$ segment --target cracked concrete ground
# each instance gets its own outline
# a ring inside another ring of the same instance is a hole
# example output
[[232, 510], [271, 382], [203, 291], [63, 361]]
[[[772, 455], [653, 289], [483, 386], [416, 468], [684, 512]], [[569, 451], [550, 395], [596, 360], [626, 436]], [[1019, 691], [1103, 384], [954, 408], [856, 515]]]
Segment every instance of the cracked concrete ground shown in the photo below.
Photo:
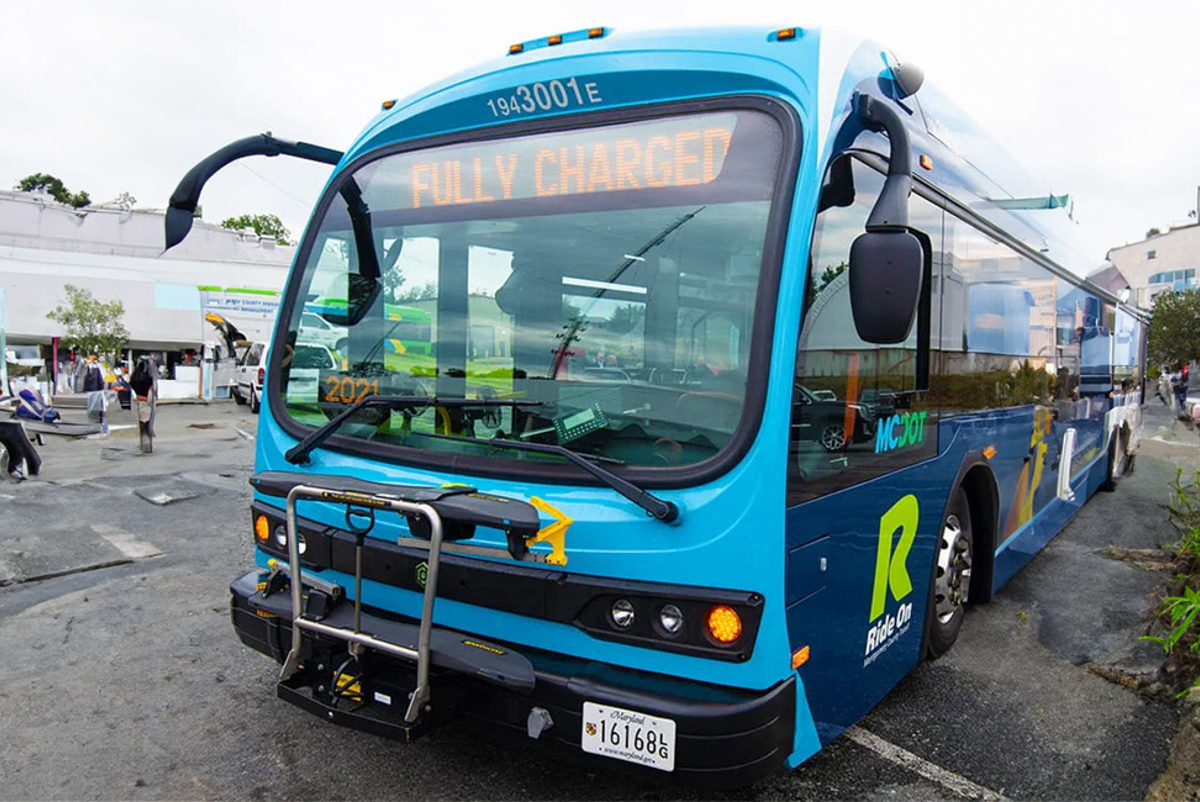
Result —
[[[7, 736], [0, 757], [0, 799], [454, 798], [611, 799], [714, 798], [712, 791], [664, 786], [572, 765], [454, 724], [409, 747], [327, 725], [275, 698], [276, 664], [238, 644], [228, 620], [228, 582], [251, 565], [248, 479], [255, 443], [237, 431], [254, 432], [256, 420], [244, 407], [218, 403], [207, 407], [163, 407], [153, 456], [135, 457], [136, 433], [120, 429], [105, 439], [48, 442], [43, 477], [0, 488], [0, 563], [27, 576], [37, 560], [66, 574], [0, 588], [0, 718]], [[1163, 504], [1177, 464], [1198, 467], [1194, 432], [1185, 431], [1170, 441], [1151, 440], [1117, 493], [1094, 497], [1064, 532], [985, 607], [971, 610], [956, 648], [940, 660], [918, 666], [862, 723], [862, 728], [933, 764], [1014, 799], [1141, 799], [1165, 765], [1177, 718], [1174, 708], [1136, 695], [1089, 672], [1086, 665], [1103, 662], [1134, 669], [1153, 659], [1135, 640], [1156, 575], [1104, 555], [1105, 547], [1153, 548], [1169, 537]], [[799, 768], [720, 798], [954, 799], [952, 790], [845, 737]], [[145, 501], [137, 490], [184, 490], [166, 506]], [[71, 571], [111, 560], [111, 567]], [[1174, 431], [1156, 416], [1149, 425]]]

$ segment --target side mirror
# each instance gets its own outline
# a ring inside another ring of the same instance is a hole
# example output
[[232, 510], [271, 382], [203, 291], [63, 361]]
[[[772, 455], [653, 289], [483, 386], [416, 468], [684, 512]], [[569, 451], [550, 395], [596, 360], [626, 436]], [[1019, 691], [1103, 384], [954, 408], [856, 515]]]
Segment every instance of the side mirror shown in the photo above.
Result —
[[917, 237], [907, 231], [869, 231], [856, 238], [851, 247], [848, 279], [853, 320], [859, 337], [866, 342], [876, 344], [897, 344], [907, 339], [916, 315], [924, 270], [924, 255], [922, 245]]

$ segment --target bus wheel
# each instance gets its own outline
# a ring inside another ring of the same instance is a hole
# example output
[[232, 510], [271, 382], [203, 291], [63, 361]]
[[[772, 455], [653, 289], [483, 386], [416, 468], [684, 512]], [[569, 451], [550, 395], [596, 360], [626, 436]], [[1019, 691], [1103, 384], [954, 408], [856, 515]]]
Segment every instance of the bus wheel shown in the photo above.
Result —
[[928, 606], [930, 621], [927, 649], [930, 657], [936, 658], [947, 652], [957, 639], [965, 613], [964, 606], [969, 596], [973, 550], [973, 539], [969, 505], [965, 492], [960, 488], [955, 491], [954, 500], [943, 521], [934, 571], [932, 603]]
[[1128, 470], [1130, 458], [1127, 452], [1126, 441], [1123, 429], [1116, 429], [1112, 435], [1108, 454], [1106, 480], [1098, 487], [1103, 492], [1114, 492], [1117, 487], [1117, 482]]
[[840, 451], [844, 448], [846, 440], [844, 428], [840, 425], [836, 424], [830, 424], [823, 429], [821, 434], [820, 441], [823, 448], [828, 452], [833, 452]]

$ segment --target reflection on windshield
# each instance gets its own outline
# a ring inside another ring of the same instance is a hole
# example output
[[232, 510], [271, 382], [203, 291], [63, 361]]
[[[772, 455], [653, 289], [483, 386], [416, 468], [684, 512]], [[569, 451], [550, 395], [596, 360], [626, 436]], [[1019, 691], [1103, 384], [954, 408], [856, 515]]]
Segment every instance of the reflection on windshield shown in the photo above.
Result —
[[529, 453], [476, 447], [470, 438], [554, 444], [635, 466], [678, 467], [710, 458], [728, 443], [744, 412], [753, 319], [770, 205], [782, 145], [777, 123], [766, 115], [738, 110], [398, 154], [370, 163], [353, 176], [367, 207], [380, 275], [373, 293], [360, 261], [361, 215], [335, 195], [315, 237], [289, 316], [288, 343], [329, 350], [333, 366], [292, 382], [286, 364], [278, 386], [291, 418], [316, 427], [366, 395], [386, 394], [531, 401], [533, 406], [433, 406], [417, 410], [363, 409], [340, 433], [410, 448], [504, 459], [557, 459]]

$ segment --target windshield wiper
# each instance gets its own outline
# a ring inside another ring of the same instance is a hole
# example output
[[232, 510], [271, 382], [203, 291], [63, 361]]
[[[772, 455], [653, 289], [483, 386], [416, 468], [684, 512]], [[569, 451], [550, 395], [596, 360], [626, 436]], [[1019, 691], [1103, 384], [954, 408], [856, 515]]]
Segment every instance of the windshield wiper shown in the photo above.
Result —
[[561, 456], [581, 468], [600, 481], [646, 511], [649, 516], [665, 523], [672, 523], [679, 518], [679, 508], [673, 502], [661, 499], [641, 489], [614, 473], [600, 466], [596, 462], [623, 464], [620, 460], [577, 452], [560, 445], [546, 444], [495, 438], [488, 440], [435, 434], [426, 436], [480, 445]]
[[335, 417], [306, 437], [286, 452], [285, 457], [291, 464], [300, 464], [306, 462], [310, 453], [326, 440], [350, 417], [361, 409], [369, 407], [383, 407], [394, 408], [417, 407], [425, 408], [430, 406], [441, 407], [534, 407], [541, 406], [542, 402], [532, 401], [497, 399], [474, 399], [455, 397], [448, 398], [424, 395], [404, 396], [378, 395], [369, 395], [350, 405]]

